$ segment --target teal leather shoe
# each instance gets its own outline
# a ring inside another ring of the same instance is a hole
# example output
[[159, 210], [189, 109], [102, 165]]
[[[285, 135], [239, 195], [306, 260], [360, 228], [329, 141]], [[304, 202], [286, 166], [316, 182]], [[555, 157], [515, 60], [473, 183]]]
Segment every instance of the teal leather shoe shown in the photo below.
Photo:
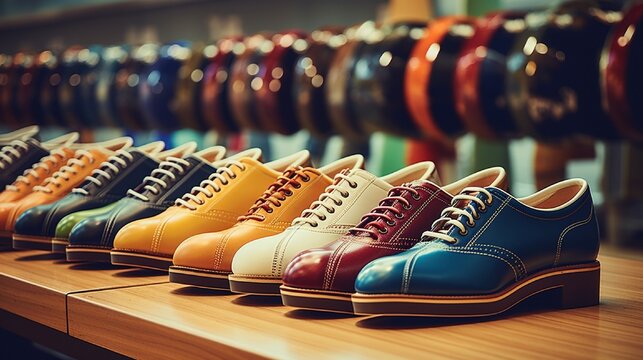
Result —
[[434, 223], [431, 231], [424, 232], [422, 241], [407, 251], [372, 261], [361, 270], [355, 282], [356, 293], [352, 297], [354, 312], [360, 314], [448, 316], [479, 316], [496, 314], [505, 311], [527, 298], [545, 291], [551, 292], [562, 308], [596, 305], [599, 301], [600, 265], [597, 258], [599, 247], [599, 232], [589, 188], [583, 179], [573, 179], [561, 182], [525, 198], [517, 199], [495, 187], [467, 188], [454, 198], [451, 206], [443, 211], [443, 216]]

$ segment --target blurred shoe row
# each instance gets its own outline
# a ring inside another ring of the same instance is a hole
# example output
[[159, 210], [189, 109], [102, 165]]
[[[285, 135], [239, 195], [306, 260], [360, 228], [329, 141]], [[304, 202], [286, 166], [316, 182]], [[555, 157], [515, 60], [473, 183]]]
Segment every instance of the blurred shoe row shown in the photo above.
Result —
[[520, 200], [508, 194], [506, 172], [500, 167], [487, 169], [443, 186], [432, 161], [414, 164], [380, 178], [363, 170], [364, 158], [360, 154], [346, 157], [322, 167], [313, 167], [307, 150], [263, 164], [260, 149], [250, 149], [225, 158], [226, 149], [217, 146], [196, 152], [196, 144], [190, 143], [165, 151], [162, 141], [136, 147], [127, 136], [102, 143], [78, 144], [76, 132], [45, 142], [36, 140], [37, 129], [32, 127], [0, 136], [0, 177], [6, 189], [0, 195], [0, 238], [15, 249], [37, 249], [66, 254], [67, 261], [98, 262], [168, 271], [170, 282], [250, 294], [281, 296], [285, 305], [324, 311], [388, 315], [472, 316], [497, 314], [542, 291], [551, 291], [563, 308], [598, 304], [601, 265], [596, 261], [599, 244], [598, 229], [588, 185], [583, 179], [566, 180]]

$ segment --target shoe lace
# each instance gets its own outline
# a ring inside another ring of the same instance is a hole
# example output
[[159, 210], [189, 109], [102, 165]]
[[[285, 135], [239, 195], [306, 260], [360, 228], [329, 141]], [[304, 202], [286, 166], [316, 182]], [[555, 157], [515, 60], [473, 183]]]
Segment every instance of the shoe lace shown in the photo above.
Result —
[[230, 161], [224, 166], [218, 169], [205, 180], [201, 182], [199, 186], [193, 187], [190, 193], [186, 193], [183, 197], [176, 200], [174, 205], [186, 207], [191, 210], [195, 210], [201, 205], [206, 204], [204, 200], [198, 197], [199, 194], [203, 194], [208, 198], [213, 197], [215, 192], [220, 192], [223, 186], [227, 185], [231, 180], [237, 177], [231, 168], [232, 166], [236, 166], [243, 172], [247, 167], [242, 163], [238, 161]]
[[305, 172], [306, 169], [301, 167], [289, 168], [281, 175], [277, 179], [259, 198], [245, 215], [238, 217], [238, 221], [243, 221], [252, 219], [260, 221], [265, 220], [265, 216], [257, 213], [262, 209], [268, 213], [273, 213], [273, 207], [280, 207], [283, 201], [294, 194], [292, 190], [294, 188], [299, 189], [302, 184], [298, 181], [299, 177], [304, 182], [310, 181], [310, 177]]
[[[387, 234], [389, 226], [394, 226], [397, 224], [396, 220], [401, 220], [405, 216], [404, 211], [412, 209], [411, 202], [403, 196], [410, 193], [414, 200], [419, 200], [420, 196], [417, 190], [405, 184], [401, 186], [393, 187], [385, 198], [370, 212], [363, 216], [358, 226], [349, 229], [349, 233], [354, 234], [366, 233], [370, 238], [377, 239], [379, 234]], [[402, 211], [395, 206], [398, 202], [402, 204]]]
[[49, 185], [54, 185], [57, 187], [61, 187], [63, 183], [68, 182], [71, 178], [69, 174], [77, 175], [79, 169], [85, 168], [85, 164], [80, 160], [84, 157], [88, 159], [90, 164], [94, 162], [95, 159], [92, 153], [86, 150], [81, 149], [76, 151], [76, 156], [68, 161], [66, 165], [61, 167], [58, 171], [44, 181], [42, 185], [35, 186], [33, 189], [34, 192], [41, 192], [50, 193], [53, 191]]
[[28, 169], [14, 181], [14, 183], [6, 186], [6, 191], [18, 192], [20, 191], [19, 184], [22, 183], [28, 186], [34, 181], [37, 182], [40, 180], [40, 176], [37, 171], [39, 169], [44, 169], [45, 174], [49, 174], [51, 168], [55, 168], [57, 164], [65, 158], [65, 152], [61, 149], [56, 149], [51, 151], [50, 155], [44, 157], [37, 163], [32, 166], [32, 168]]
[[339, 185], [344, 181], [353, 189], [357, 188], [358, 184], [349, 177], [348, 173], [339, 173], [335, 176], [334, 183], [325, 188], [325, 192], [320, 195], [319, 199], [313, 202], [309, 208], [303, 211], [301, 216], [297, 218], [293, 221], [293, 225], [302, 224], [307, 224], [313, 227], [317, 227], [319, 223], [318, 221], [324, 221], [329, 214], [335, 213], [336, 208], [343, 205], [343, 198], [346, 198], [350, 195], [347, 189]]
[[0, 149], [0, 170], [4, 170], [7, 166], [12, 164], [15, 159], [19, 159], [22, 154], [19, 149], [26, 151], [28, 150], [27, 144], [23, 141], [19, 140], [15, 140]]
[[[475, 226], [475, 220], [479, 219], [479, 215], [478, 211], [482, 212], [486, 211], [487, 207], [492, 204], [493, 200], [492, 194], [484, 188], [478, 187], [467, 187], [452, 199], [451, 205], [443, 210], [440, 218], [433, 222], [431, 230], [423, 232], [422, 237], [422, 241], [430, 241], [434, 239], [444, 240], [450, 243], [456, 243], [457, 239], [448, 234], [454, 226], [458, 229], [460, 235], [464, 236], [468, 234], [467, 226], [471, 227]], [[476, 196], [480, 192], [487, 198], [484, 200]], [[467, 220], [465, 225], [461, 220], [461, 216]], [[473, 205], [475, 202], [479, 206], [477, 208]]]
[[[99, 188], [108, 183], [124, 168], [133, 160], [133, 155], [125, 150], [117, 150], [114, 155], [108, 157], [107, 161], [101, 163], [98, 168], [93, 170], [91, 174], [83, 180], [93, 183]], [[72, 193], [78, 193], [86, 196], [90, 194], [88, 190], [82, 187], [72, 189]], [[112, 175], [107, 171], [112, 170]], [[120, 165], [120, 167], [116, 166], [115, 163]]]
[[[150, 175], [145, 177], [143, 181], [143, 185], [141, 189], [147, 190], [157, 196], [162, 190], [166, 189], [169, 185], [166, 181], [162, 180], [163, 177], [169, 177], [172, 182], [177, 180], [177, 175], [182, 175], [190, 165], [188, 161], [181, 158], [171, 157], [167, 157], [166, 160], [160, 163], [158, 168], [153, 170]], [[129, 189], [127, 193], [129, 195], [137, 198], [145, 202], [149, 202], [150, 201], [149, 197], [133, 189]]]

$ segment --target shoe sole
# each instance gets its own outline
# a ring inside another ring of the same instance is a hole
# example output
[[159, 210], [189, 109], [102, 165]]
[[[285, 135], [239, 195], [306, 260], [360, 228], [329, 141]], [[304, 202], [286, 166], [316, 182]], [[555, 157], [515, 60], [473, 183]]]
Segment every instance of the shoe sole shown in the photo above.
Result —
[[310, 289], [297, 288], [281, 285], [280, 290], [283, 305], [303, 309], [339, 313], [354, 314], [353, 307], [351, 300], [351, 293], [318, 290]]
[[29, 236], [13, 234], [12, 241], [12, 245], [13, 249], [36, 250], [42, 250], [51, 252], [52, 248], [52, 237]]
[[69, 244], [69, 243], [68, 239], [62, 238], [52, 238], [51, 243], [51, 251], [54, 253], [58, 253], [65, 254], [66, 250], [66, 248]]
[[212, 289], [224, 290], [229, 291], [230, 287], [228, 278], [229, 274], [227, 273], [220, 273], [197, 269], [178, 266], [171, 266], [169, 269], [169, 281], [174, 283]]
[[357, 293], [352, 295], [352, 300], [355, 314], [363, 315], [414, 316], [447, 317], [465, 317], [488, 316], [501, 313], [511, 308], [529, 297], [544, 292], [552, 291], [561, 308], [573, 308], [597, 305], [599, 301], [600, 283], [600, 264], [596, 262], [589, 265], [572, 266], [544, 271], [529, 277], [501, 292], [483, 296], [427, 296], [398, 294], [394, 295], [364, 294]]
[[280, 296], [280, 287], [282, 284], [281, 278], [250, 277], [233, 275], [228, 275], [230, 292], [257, 295], [265, 295]]
[[92, 262], [111, 263], [111, 248], [108, 248], [77, 246], [70, 245], [66, 247], [66, 260], [69, 262]]
[[172, 257], [158, 256], [132, 252], [110, 251], [110, 252], [110, 262], [114, 265], [129, 266], [142, 268], [163, 271], [167, 272], [172, 263]]

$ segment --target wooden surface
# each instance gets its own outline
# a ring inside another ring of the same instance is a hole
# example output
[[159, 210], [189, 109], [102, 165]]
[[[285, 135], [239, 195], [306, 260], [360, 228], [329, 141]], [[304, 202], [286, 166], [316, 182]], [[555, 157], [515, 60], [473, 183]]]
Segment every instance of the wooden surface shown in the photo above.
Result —
[[354, 317], [295, 310], [280, 306], [279, 300], [233, 295], [171, 284], [161, 284], [70, 295], [68, 303], [69, 334], [91, 343], [134, 357], [163, 358], [202, 357], [247, 358], [251, 355], [274, 358], [349, 358], [353, 359], [392, 358], [426, 358], [430, 355], [453, 358], [623, 358], [640, 359], [643, 353], [643, 262], [603, 256], [601, 306], [552, 312], [544, 295], [516, 308], [505, 315], [481, 319], [379, 318]]
[[75, 265], [66, 262], [58, 256], [41, 251], [2, 251], [0, 255], [0, 308], [63, 332], [67, 332], [67, 295], [78, 293], [167, 282], [167, 276], [159, 276], [147, 271], [119, 268], [115, 268], [110, 265], [99, 266]]

